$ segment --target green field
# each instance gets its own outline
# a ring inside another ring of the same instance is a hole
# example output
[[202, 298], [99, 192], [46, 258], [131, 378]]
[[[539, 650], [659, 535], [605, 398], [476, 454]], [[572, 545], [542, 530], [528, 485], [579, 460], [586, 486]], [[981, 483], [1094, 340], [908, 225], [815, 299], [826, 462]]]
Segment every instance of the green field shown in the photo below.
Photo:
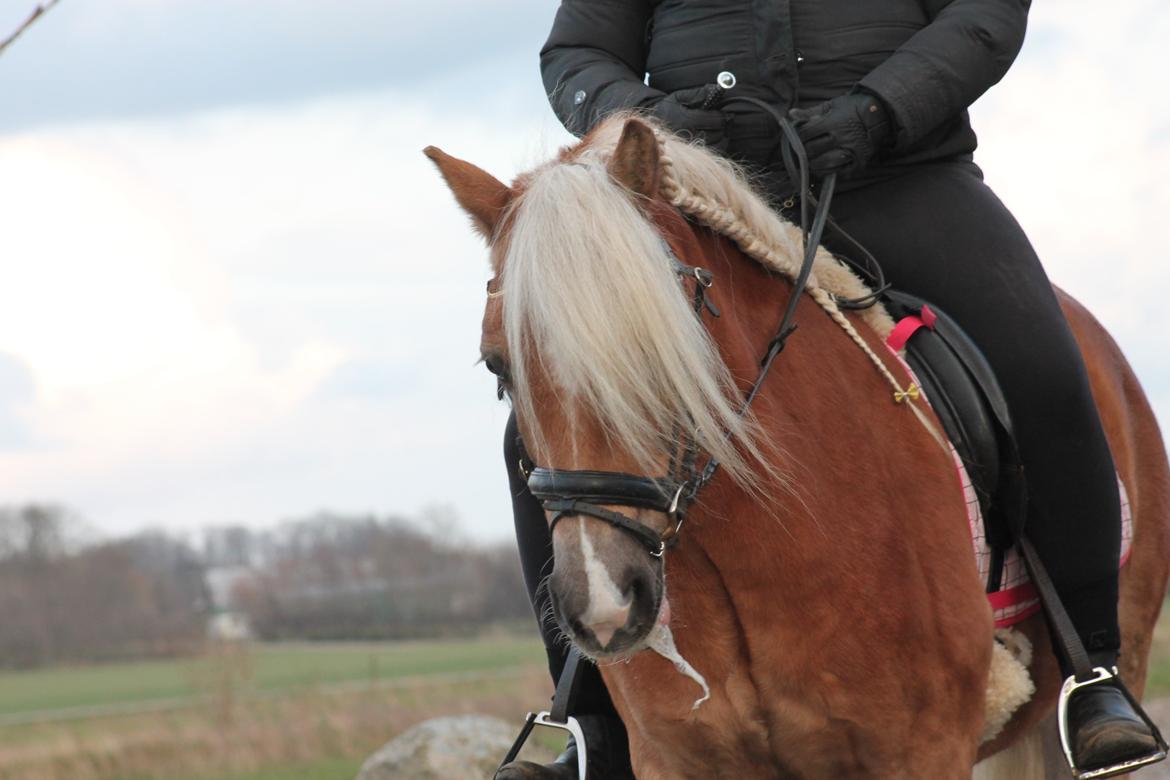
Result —
[[[543, 649], [535, 638], [503, 635], [464, 640], [363, 643], [258, 644], [247, 649], [213, 648], [193, 659], [70, 667], [0, 674], [0, 780], [329, 780], [353, 777], [363, 760], [388, 739], [421, 720], [441, 715], [475, 713], [494, 715], [518, 723], [524, 711], [540, 706], [550, 694]], [[1165, 609], [1153, 642], [1147, 698], [1170, 696], [1170, 626]], [[541, 735], [545, 755], [556, 746]]]
[[447, 640], [387, 643], [306, 643], [259, 645], [240, 658], [233, 658], [236, 670], [223, 670], [221, 655], [189, 659], [55, 668], [37, 671], [0, 673], [0, 724], [36, 714], [69, 715], [64, 710], [168, 702], [212, 694], [225, 673], [234, 673], [241, 694], [286, 692], [313, 686], [325, 687], [349, 683], [373, 683], [417, 676], [492, 672], [543, 663], [544, 653], [538, 641], [528, 638], [503, 637], [458, 641]]
[[0, 780], [327, 780], [352, 777], [363, 760], [387, 740], [418, 721], [441, 715], [475, 713], [494, 715], [520, 723], [523, 713], [546, 702], [550, 691], [543, 648], [535, 638], [504, 635], [461, 640], [372, 643], [307, 643], [209, 647], [199, 658], [69, 667], [0, 674]]

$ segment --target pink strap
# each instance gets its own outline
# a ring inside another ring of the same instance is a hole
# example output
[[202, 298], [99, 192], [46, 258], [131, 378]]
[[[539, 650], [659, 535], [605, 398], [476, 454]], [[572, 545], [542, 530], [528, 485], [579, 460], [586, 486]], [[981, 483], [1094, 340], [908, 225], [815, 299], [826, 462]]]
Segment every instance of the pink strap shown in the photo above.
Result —
[[923, 322], [926, 326], [932, 330], [934, 329], [938, 318], [937, 314], [931, 309], [929, 305], [924, 304], [920, 315]]
[[993, 609], [997, 610], [1009, 607], [1038, 597], [1035, 587], [1029, 581], [1018, 586], [992, 593], [986, 594], [988, 601]]
[[919, 329], [928, 325], [918, 316], [910, 315], [900, 320], [895, 326], [889, 335], [886, 342], [889, 348], [896, 352], [901, 351], [911, 336]]
[[996, 628], [1002, 628], [1014, 625], [1040, 612], [1042, 608], [1038, 600], [1017, 612], [999, 617], [995, 619], [994, 624]]

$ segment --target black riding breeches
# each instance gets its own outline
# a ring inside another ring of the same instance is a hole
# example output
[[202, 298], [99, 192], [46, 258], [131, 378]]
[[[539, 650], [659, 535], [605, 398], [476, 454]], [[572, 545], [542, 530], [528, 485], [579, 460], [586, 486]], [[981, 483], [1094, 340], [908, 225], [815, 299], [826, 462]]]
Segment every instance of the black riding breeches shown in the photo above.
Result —
[[[1039, 260], [1019, 224], [982, 180], [979, 169], [971, 163], [937, 163], [913, 167], [902, 175], [838, 194], [830, 208], [835, 221], [876, 257], [893, 287], [926, 299], [956, 320], [983, 350], [1000, 381], [1011, 411], [1028, 482], [1030, 501], [1027, 531], [1044, 561], [1079, 634], [1091, 652], [1117, 650], [1120, 640], [1117, 617], [1120, 502], [1114, 465], [1090, 391], [1087, 374], [1076, 343]], [[509, 420], [504, 446], [524, 575], [538, 617], [554, 681], [563, 667], [568, 647], [552, 619], [547, 596], [537, 587], [552, 568], [551, 540], [544, 513], [518, 474], [515, 419]], [[576, 709], [582, 715], [614, 712], [595, 668], [588, 666]], [[832, 250], [852, 256], [856, 253], [829, 231], [825, 242]]]

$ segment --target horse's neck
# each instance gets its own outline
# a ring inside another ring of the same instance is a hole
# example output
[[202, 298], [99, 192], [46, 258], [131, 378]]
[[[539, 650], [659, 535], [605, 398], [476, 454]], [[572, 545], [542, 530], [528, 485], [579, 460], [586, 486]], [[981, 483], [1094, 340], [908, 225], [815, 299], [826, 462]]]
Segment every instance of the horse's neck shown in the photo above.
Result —
[[[888, 610], [892, 593], [915, 597], [909, 579], [923, 592], [978, 586], [954, 467], [907, 408], [895, 403], [889, 386], [865, 355], [807, 294], [797, 306], [796, 329], [768, 376], [753, 409], [768, 438], [778, 448], [780, 469], [788, 478], [788, 485], [768, 487], [755, 496], [726, 480], [716, 480], [696, 511], [694, 539], [711, 566], [695, 566], [696, 575], [710, 579], [717, 571], [719, 582], [708, 581], [707, 586], [723, 588], [744, 626], [787, 626], [801, 632], [828, 592], [848, 606], [833, 605], [834, 612], [862, 619], [873, 610]], [[760, 357], [775, 333], [792, 284], [766, 272], [725, 239], [697, 229], [695, 240], [716, 280], [709, 293], [722, 314], [707, 321], [709, 329], [743, 389], [756, 379]], [[886, 353], [877, 336], [861, 324], [857, 328], [875, 350]], [[944, 585], [922, 580], [918, 575], [934, 578]], [[923, 555], [920, 540], [932, 551]]]
[[[713, 697], [691, 716], [696, 685], [647, 655], [605, 671], [640, 750], [652, 756], [658, 745], [670, 745], [661, 761], [678, 754], [703, 766], [711, 754], [743, 755], [750, 766], [763, 766], [787, 756], [814, 756], [806, 774], [831, 775], [843, 745], [865, 746], [843, 724], [873, 721], [865, 702], [878, 701], [892, 713], [904, 705], [898, 685], [954, 685], [938, 677], [937, 657], [959, 658], [982, 649], [991, 625], [971, 555], [961, 496], [953, 468], [910, 411], [894, 403], [889, 386], [864, 354], [813, 300], [805, 295], [795, 314], [798, 328], [773, 367], [753, 408], [766, 437], [776, 444], [779, 467], [789, 482], [752, 493], [720, 473], [692, 509], [678, 546], [667, 556], [667, 583], [673, 614], [671, 625], [679, 653], [709, 682]], [[675, 223], [669, 236], [683, 262], [708, 268], [715, 276], [709, 293], [721, 316], [701, 315], [742, 391], [752, 383], [793, 288], [789, 282], [769, 274], [724, 239], [700, 228]], [[667, 726], [690, 719], [703, 724], [680, 743]], [[874, 333], [858, 327], [874, 349], [885, 352]], [[899, 670], [914, 669], [914, 680], [907, 682]], [[774, 755], [771, 762], [751, 751]]]

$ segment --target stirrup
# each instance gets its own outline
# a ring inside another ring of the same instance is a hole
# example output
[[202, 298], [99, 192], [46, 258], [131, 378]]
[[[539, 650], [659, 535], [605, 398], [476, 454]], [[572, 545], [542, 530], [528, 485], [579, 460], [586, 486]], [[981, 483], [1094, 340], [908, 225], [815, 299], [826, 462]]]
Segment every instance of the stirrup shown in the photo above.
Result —
[[[1061, 688], [1057, 708], [1059, 736], [1063, 753], [1074, 780], [1091, 780], [1097, 778], [1106, 778], [1131, 772], [1139, 768], [1159, 762], [1167, 758], [1168, 746], [1157, 727], [1121, 681], [1115, 666], [1112, 670], [1099, 666], [1094, 668], [1095, 677], [1086, 681], [1077, 681], [1075, 676], [1068, 677]], [[1157, 746], [1152, 754], [1109, 766], [1088, 770], [1082, 770], [1075, 766], [1072, 750], [1071, 738], [1068, 729], [1068, 704], [1074, 692], [1091, 686], [1114, 683], [1133, 707], [1135, 711], [1150, 729]]]
[[577, 759], [579, 780], [586, 780], [587, 766], [587, 748], [583, 730], [575, 717], [567, 716], [565, 722], [560, 722], [551, 718], [550, 711], [542, 711], [538, 713], [529, 712], [520, 733], [498, 768], [497, 772], [506, 765], [514, 761], [536, 725], [570, 732], [574, 739], [577, 747]]

